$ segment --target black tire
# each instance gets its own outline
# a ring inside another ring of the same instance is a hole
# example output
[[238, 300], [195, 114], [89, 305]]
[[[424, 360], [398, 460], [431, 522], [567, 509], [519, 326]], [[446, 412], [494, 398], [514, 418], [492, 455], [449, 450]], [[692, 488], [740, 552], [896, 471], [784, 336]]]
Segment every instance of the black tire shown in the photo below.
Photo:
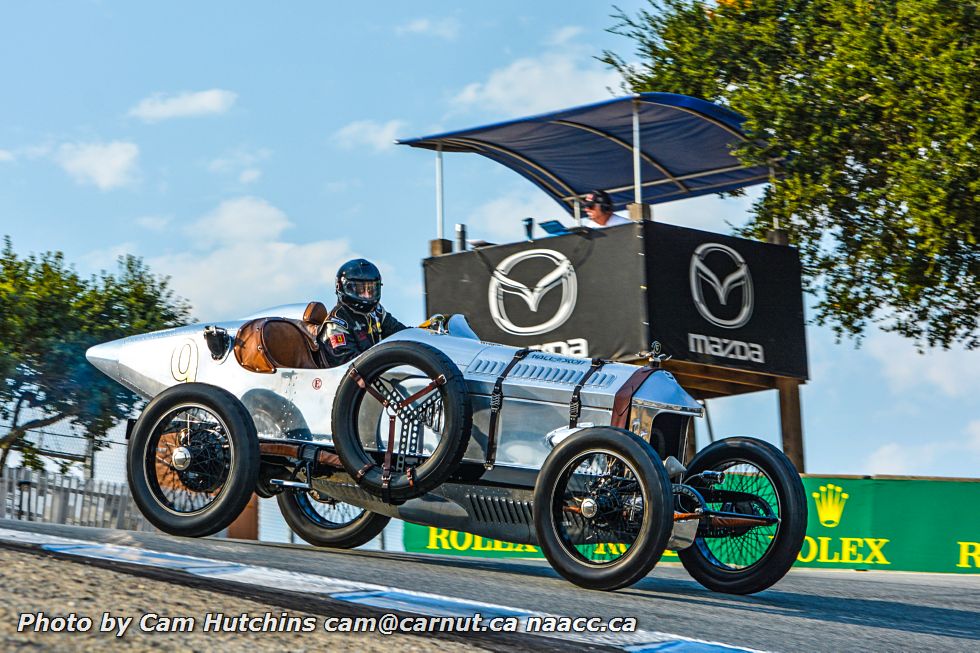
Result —
[[[582, 430], [564, 440], [548, 456], [538, 476], [534, 491], [533, 516], [538, 542], [545, 556], [556, 571], [572, 583], [588, 589], [613, 590], [631, 585], [646, 576], [661, 558], [672, 530], [673, 520], [671, 485], [661, 460], [651, 445], [631, 432], [611, 427], [596, 427]], [[602, 515], [587, 516], [585, 499], [599, 496], [600, 491], [619, 500], [610, 504], [606, 513], [611, 523], [601, 524]], [[618, 460], [612, 464], [606, 462], [606, 470], [614, 469], [620, 472], [607, 477], [600, 474], [572, 473], [588, 460]], [[637, 496], [642, 498], [641, 518], [627, 521], [624, 506], [634, 503]], [[631, 542], [588, 544], [601, 537], [626, 539], [633, 538]], [[597, 559], [600, 554], [607, 557], [615, 552], [620, 556], [611, 560]], [[568, 489], [577, 484], [580, 490]]]
[[[236, 519], [249, 501], [256, 483], [260, 459], [255, 427], [246, 409], [236, 397], [224, 389], [201, 383], [184, 383], [164, 390], [147, 405], [134, 426], [128, 446], [127, 476], [134, 500], [142, 513], [154, 526], [169, 534], [194, 537], [206, 536], [224, 529]], [[173, 456], [181, 448], [188, 452], [186, 466], [178, 470]]]
[[[295, 490], [285, 490], [277, 496], [279, 508], [288, 526], [305, 541], [315, 546], [338, 548], [355, 548], [372, 540], [383, 530], [391, 519], [387, 516], [364, 510], [348, 519], [343, 515], [325, 515], [323, 510], [318, 508], [318, 504], [329, 505], [329, 502], [322, 502], [311, 491]], [[337, 502], [336, 507], [353, 506]]]
[[[400, 471], [392, 471], [389, 485], [385, 489], [382, 477], [383, 452], [366, 452], [364, 442], [376, 443], [378, 416], [387, 428], [379, 403], [349, 374], [341, 381], [334, 402], [332, 416], [333, 442], [346, 471], [367, 491], [389, 502], [402, 502], [425, 494], [446, 480], [459, 464], [468, 444], [472, 423], [472, 411], [463, 375], [449, 357], [433, 347], [420, 343], [405, 341], [378, 344], [352, 364], [367, 385], [374, 387], [386, 372], [402, 366], [413, 366], [431, 380], [443, 376], [446, 382], [412, 404], [442, 401], [438, 443], [430, 455], [423, 456], [421, 451], [393, 453], [393, 458], [404, 455], [404, 468]], [[421, 421], [412, 421], [420, 429]]]
[[682, 564], [696, 581], [713, 591], [735, 594], [750, 594], [764, 590], [780, 580], [795, 562], [803, 542], [807, 521], [807, 507], [804, 489], [799, 475], [792, 463], [778, 448], [766, 442], [752, 438], [736, 437], [714, 442], [696, 455], [689, 465], [686, 483], [703, 490], [709, 508], [737, 512], [760, 511], [750, 505], [712, 503], [709, 489], [694, 475], [707, 471], [726, 471], [725, 481], [717, 489], [745, 492], [756, 495], [767, 504], [779, 522], [771, 526], [760, 526], [726, 537], [712, 537], [701, 525], [693, 545], [678, 552]]

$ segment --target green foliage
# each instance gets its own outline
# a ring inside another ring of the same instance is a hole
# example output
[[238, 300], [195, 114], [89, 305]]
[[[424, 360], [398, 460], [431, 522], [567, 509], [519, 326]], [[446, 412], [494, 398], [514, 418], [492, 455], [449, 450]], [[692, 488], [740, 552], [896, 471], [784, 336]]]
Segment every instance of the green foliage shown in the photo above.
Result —
[[980, 7], [975, 0], [731, 0], [715, 3], [680, 0], [651, 1], [651, 7], [632, 18], [620, 12], [614, 32], [628, 37], [637, 45], [635, 64], [609, 51], [602, 58], [621, 72], [630, 91], [660, 91], [690, 94], [731, 106], [748, 118], [744, 129], [759, 140], [737, 152], [747, 162], [779, 161], [782, 173], [756, 205], [753, 223], [742, 230], [743, 235], [760, 236], [776, 219], [800, 248], [810, 289], [819, 296], [817, 322], [831, 324], [838, 335], [861, 335], [872, 322], [929, 346], [980, 346], [980, 219], [980, 74]]
[[85, 280], [66, 264], [60, 251], [19, 258], [7, 237], [0, 255], [0, 420], [11, 425], [9, 432], [0, 434], [0, 469], [10, 450], [19, 450], [26, 465], [40, 468], [42, 462], [37, 448], [24, 438], [27, 431], [62, 422], [74, 424], [94, 440], [97, 449], [111, 427], [131, 413], [139, 398], [89, 365], [84, 355], [89, 346], [127, 336], [182, 324], [188, 320], [189, 306], [170, 291], [168, 279], [155, 277], [140, 259], [130, 256], [120, 257], [116, 274], [104, 272]]

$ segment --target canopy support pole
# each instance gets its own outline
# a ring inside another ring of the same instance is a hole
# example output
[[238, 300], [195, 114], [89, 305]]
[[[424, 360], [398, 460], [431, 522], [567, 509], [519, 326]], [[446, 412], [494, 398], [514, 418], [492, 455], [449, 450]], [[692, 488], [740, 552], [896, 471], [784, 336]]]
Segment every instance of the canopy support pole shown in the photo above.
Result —
[[444, 193], [443, 174], [442, 147], [440, 143], [436, 149], [435, 183], [436, 189], [436, 223], [437, 238], [430, 242], [430, 254], [432, 257], [452, 253], [452, 242], [444, 238]]
[[639, 103], [635, 98], [632, 107], [632, 124], [633, 158], [634, 194], [634, 204], [642, 204], [642, 185], [640, 163], [641, 159], [640, 154], [640, 132], [639, 109]]
[[641, 156], [639, 105], [639, 99], [635, 97], [632, 104], [632, 138], [633, 172], [634, 202], [628, 205], [630, 219], [638, 222], [651, 219], [650, 207], [643, 204], [642, 199]]
[[444, 240], [444, 199], [443, 176], [443, 167], [442, 146], [438, 145], [436, 151], [435, 179], [436, 187], [436, 198], [437, 240]]

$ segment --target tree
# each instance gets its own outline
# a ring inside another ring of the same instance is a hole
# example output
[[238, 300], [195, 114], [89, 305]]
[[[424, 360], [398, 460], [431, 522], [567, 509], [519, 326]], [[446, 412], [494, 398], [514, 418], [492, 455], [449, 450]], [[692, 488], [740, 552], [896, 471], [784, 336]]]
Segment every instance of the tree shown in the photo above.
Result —
[[619, 11], [613, 32], [630, 38], [637, 47], [635, 63], [607, 50], [601, 58], [623, 74], [627, 88], [637, 92], [654, 90], [689, 94], [730, 106], [747, 117], [744, 129], [755, 140], [736, 152], [743, 161], [759, 164], [777, 160], [780, 174], [754, 208], [753, 220], [740, 233], [758, 237], [776, 221], [800, 248], [808, 288], [818, 296], [818, 323], [829, 323], [839, 335], [862, 336], [870, 322], [913, 339], [920, 345], [948, 347], [957, 342], [971, 349], [980, 345], [980, 142], [980, 8], [975, 0], [730, 0], [715, 3], [684, 0], [653, 1], [633, 18]]
[[83, 355], [90, 346], [126, 336], [182, 324], [188, 320], [189, 306], [170, 291], [168, 279], [154, 276], [141, 260], [132, 256], [120, 257], [117, 275], [104, 272], [85, 280], [66, 264], [60, 251], [20, 258], [14, 252], [10, 238], [5, 238], [0, 258], [0, 416], [10, 429], [0, 436], [0, 470], [12, 450], [20, 451], [27, 466], [42, 467], [37, 448], [26, 437], [30, 431], [63, 422], [73, 424], [93, 440], [95, 449], [100, 448], [109, 429], [132, 412], [140, 398], [92, 368]]

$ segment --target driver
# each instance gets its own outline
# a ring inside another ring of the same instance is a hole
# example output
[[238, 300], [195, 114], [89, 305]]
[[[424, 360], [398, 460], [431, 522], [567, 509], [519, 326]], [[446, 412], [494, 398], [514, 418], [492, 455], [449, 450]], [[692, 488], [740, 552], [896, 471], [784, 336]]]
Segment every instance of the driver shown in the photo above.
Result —
[[381, 340], [407, 327], [386, 312], [379, 303], [382, 285], [380, 272], [375, 265], [364, 259], [353, 259], [343, 264], [338, 271], [335, 285], [338, 302], [324, 322], [319, 334], [323, 352], [329, 367], [339, 366], [353, 359]]

